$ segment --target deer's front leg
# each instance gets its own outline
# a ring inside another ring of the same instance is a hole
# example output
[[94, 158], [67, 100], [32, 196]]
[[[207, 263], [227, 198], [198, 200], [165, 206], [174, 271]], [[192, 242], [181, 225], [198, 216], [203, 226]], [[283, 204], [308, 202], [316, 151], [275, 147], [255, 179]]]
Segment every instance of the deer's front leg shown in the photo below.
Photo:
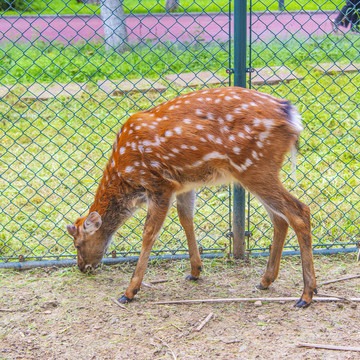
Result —
[[172, 194], [163, 194], [159, 195], [155, 196], [149, 196], [148, 209], [144, 229], [142, 247], [138, 261], [129, 286], [123, 296], [119, 300], [120, 303], [126, 303], [131, 301], [140, 288], [146, 269], [151, 250], [164, 222], [171, 203]]

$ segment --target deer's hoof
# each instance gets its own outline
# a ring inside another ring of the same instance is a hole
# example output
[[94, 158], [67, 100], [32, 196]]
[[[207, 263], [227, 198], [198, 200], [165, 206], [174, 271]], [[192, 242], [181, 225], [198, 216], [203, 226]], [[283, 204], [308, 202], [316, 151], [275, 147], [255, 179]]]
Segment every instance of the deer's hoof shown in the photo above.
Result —
[[264, 286], [261, 284], [261, 283], [255, 287], [260, 290], [266, 290], [269, 288]]
[[309, 303], [305, 301], [300, 298], [295, 304], [294, 306], [300, 308], [308, 308], [306, 307], [310, 306], [311, 303]]
[[185, 280], [192, 281], [196, 281], [200, 278], [196, 277], [195, 277], [190, 274], [191, 275], [187, 275], [185, 279]]
[[119, 302], [123, 304], [130, 303], [133, 299], [128, 298], [128, 297], [124, 295], [118, 299]]

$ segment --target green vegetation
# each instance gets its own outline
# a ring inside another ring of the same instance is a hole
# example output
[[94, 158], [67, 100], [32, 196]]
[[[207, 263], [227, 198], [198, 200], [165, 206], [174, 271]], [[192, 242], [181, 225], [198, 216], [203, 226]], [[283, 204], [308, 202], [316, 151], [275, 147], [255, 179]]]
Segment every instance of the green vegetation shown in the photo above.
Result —
[[[113, 53], [107, 53], [103, 45], [90, 43], [66, 46], [61, 43], [50, 43], [36, 42], [32, 45], [20, 44], [16, 46], [4, 45], [0, 50], [0, 84], [13, 84], [17, 83], [30, 84], [35, 81], [41, 83], [50, 83], [54, 81], [59, 83], [95, 81], [109, 79], [116, 80], [146, 77], [155, 80], [162, 78], [166, 74], [209, 70], [225, 76], [228, 65], [228, 43], [215, 43], [205, 44], [201, 39], [200, 33], [191, 44], [180, 44], [166, 43], [155, 45], [151, 42], [134, 46], [132, 50], [123, 54]], [[252, 67], [279, 66], [285, 63], [287, 67], [295, 69], [303, 74], [308, 72], [307, 64], [339, 61], [347, 63], [351, 61], [360, 61], [358, 50], [360, 39], [355, 33], [342, 37], [331, 35], [324, 38], [315, 37], [306, 39], [293, 37], [285, 42], [275, 39], [270, 42], [260, 42], [252, 45]]]
[[[96, 81], [107, 78], [118, 79], [145, 76], [161, 82], [162, 74], [207, 70], [224, 75], [228, 57], [226, 44], [204, 45], [200, 42], [190, 46], [175, 44], [171, 49], [164, 45], [137, 49], [138, 53], [106, 54], [102, 46], [71, 46], [64, 48], [38, 43], [30, 47], [1, 49], [1, 84], [45, 82], [90, 81], [89, 91], [77, 98], [61, 98], [44, 101], [31, 101], [19, 100], [20, 89], [14, 88], [14, 94], [0, 101], [0, 171], [2, 175], [0, 179], [0, 257], [12, 257], [20, 252], [26, 255], [47, 256], [51, 253], [63, 256], [74, 255], [70, 237], [65, 233], [65, 224], [72, 221], [88, 209], [110, 151], [115, 133], [130, 114], [160, 103], [190, 89], [182, 89], [171, 86], [165, 93], [138, 93], [117, 97], [109, 97], [98, 91]], [[261, 86], [258, 90], [289, 99], [297, 105], [303, 116], [305, 126], [300, 145], [297, 173], [298, 186], [290, 177], [291, 169], [288, 161], [282, 174], [286, 185], [297, 196], [312, 207], [314, 243], [319, 246], [335, 243], [342, 245], [355, 242], [360, 234], [355, 224], [359, 220], [360, 139], [360, 94], [356, 85], [360, 83], [360, 73], [351, 73], [329, 76], [312, 69], [315, 63], [358, 61], [359, 36], [351, 35], [343, 37], [330, 36], [325, 38], [293, 39], [284, 45], [278, 40], [267, 43], [253, 44], [253, 67], [285, 65], [305, 78], [272, 86]], [[228, 232], [230, 215], [228, 209], [229, 195], [225, 187], [202, 190], [197, 204], [196, 231], [203, 247], [224, 249], [228, 241], [224, 235]], [[122, 228], [110, 250], [134, 253], [139, 250], [144, 211], [140, 212]], [[271, 234], [270, 223], [264, 220], [265, 212], [255, 200], [251, 202], [250, 230], [254, 233], [249, 246], [256, 249], [269, 247]], [[171, 249], [186, 249], [184, 235], [176, 218], [176, 211], [172, 209], [161, 237], [168, 254], [172, 253]], [[297, 244], [292, 232], [287, 246], [291, 248]], [[162, 244], [158, 241], [157, 248], [163, 251]]]
[[[89, 14], [100, 13], [100, 5], [86, 4], [79, 3], [75, 0], [34, 0], [28, 2], [28, 7], [23, 11], [23, 15], [28, 14]], [[216, 12], [223, 11], [227, 12], [229, 9], [229, 0], [217, 0], [213, 1], [201, 0], [180, 0], [181, 6], [177, 12]], [[339, 8], [343, 5], [344, 1], [340, 0], [326, 1], [320, 2], [316, 1], [296, 0], [285, 1], [285, 6], [287, 11], [311, 10], [335, 10]], [[162, 13], [166, 12], [165, 7], [165, 0], [155, 2], [151, 0], [136, 1], [132, 0], [124, 0], [124, 8], [126, 13]], [[252, 2], [252, 11], [278, 11], [278, 0], [266, 0], [256, 1], [256, 0]], [[5, 15], [15, 15], [19, 13], [18, 11], [8, 10]]]

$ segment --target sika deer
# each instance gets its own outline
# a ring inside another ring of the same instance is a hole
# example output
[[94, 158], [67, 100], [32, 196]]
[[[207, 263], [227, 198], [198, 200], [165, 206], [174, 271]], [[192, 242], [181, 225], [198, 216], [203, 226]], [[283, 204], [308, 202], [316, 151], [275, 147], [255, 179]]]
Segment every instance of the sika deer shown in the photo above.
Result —
[[309, 305], [316, 290], [316, 282], [313, 264], [311, 232], [309, 207], [294, 198], [280, 183], [278, 175], [286, 153], [294, 147], [302, 128], [299, 114], [290, 103], [259, 92], [236, 87], [218, 89], [204, 90], [183, 95], [149, 110], [132, 115], [122, 127], [114, 142], [112, 154], [104, 172], [88, 215], [80, 218], [74, 224], [67, 227], [69, 234], [73, 235], [80, 270], [93, 269], [98, 266], [110, 243], [114, 233], [134, 212], [140, 204], [147, 202], [148, 207], [140, 256], [129, 286], [124, 295], [118, 300], [122, 303], [130, 302], [139, 289], [146, 269], [150, 253], [175, 194], [180, 222], [185, 230], [190, 254], [191, 272], [186, 278], [193, 281], [199, 278], [202, 264], [194, 233], [193, 220], [195, 197], [194, 188], [217, 183], [238, 182], [259, 198], [269, 214], [274, 226], [274, 239], [266, 271], [257, 288], [266, 289], [278, 276], [281, 256], [289, 224], [296, 231], [301, 251], [304, 285], [303, 294], [295, 306], [304, 307]]

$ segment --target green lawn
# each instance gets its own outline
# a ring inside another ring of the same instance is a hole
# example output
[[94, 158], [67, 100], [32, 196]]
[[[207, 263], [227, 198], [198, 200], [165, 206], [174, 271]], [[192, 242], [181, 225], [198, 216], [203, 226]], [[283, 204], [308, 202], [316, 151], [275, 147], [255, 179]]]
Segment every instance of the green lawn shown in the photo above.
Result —
[[[98, 5], [85, 5], [74, 0], [67, 1], [55, 0], [43, 1], [45, 0], [35, 0], [30, 2], [28, 7], [23, 13], [23, 15], [30, 14], [87, 14], [100, 13]], [[229, 1], [223, 0], [210, 1], [204, 0], [180, 0], [181, 7], [177, 12], [216, 12], [223, 11], [227, 12], [229, 9]], [[287, 11], [309, 10], [334, 10], [339, 8], [343, 5], [344, 1], [340, 0], [325, 1], [317, 2], [319, 1], [295, 0], [289, 1], [285, 0], [285, 6]], [[132, 12], [133, 13], [161, 13], [165, 12], [165, 0], [158, 1], [148, 0], [139, 1], [129, 0], [124, 0], [124, 6], [126, 13]], [[278, 10], [278, 1], [270, 0], [255, 1], [252, 2], [252, 11], [274, 11]], [[19, 14], [15, 11], [7, 11], [6, 15]]]
[[[110, 151], [115, 133], [130, 114], [160, 103], [190, 89], [169, 88], [165, 93], [136, 94], [111, 98], [99, 93], [94, 82], [93, 87], [79, 98], [62, 98], [45, 101], [22, 101], [15, 95], [0, 101], [0, 205], [0, 256], [16, 258], [17, 254], [40, 256], [51, 254], [74, 254], [70, 238], [65, 231], [65, 225], [87, 210], [92, 201], [95, 190]], [[305, 41], [294, 38], [285, 46], [276, 40], [267, 44], [253, 44], [253, 67], [275, 66], [284, 64], [305, 78], [272, 86], [260, 86], [259, 90], [287, 98], [296, 104], [301, 112], [306, 126], [300, 142], [301, 150], [298, 160], [297, 186], [288, 175], [291, 171], [289, 161], [285, 165], [282, 175], [286, 185], [297, 196], [311, 206], [314, 243], [321, 246], [326, 243], [352, 244], [360, 238], [358, 228], [360, 195], [360, 133], [359, 90], [360, 77], [358, 73], [329, 76], [311, 69], [313, 64], [334, 61], [358, 61], [359, 36], [354, 35], [342, 37], [330, 36], [323, 38], [311, 38]], [[52, 45], [37, 44], [37, 46], [2, 49], [0, 53], [1, 65], [0, 84], [45, 82], [94, 81], [107, 78], [121, 79], [128, 76], [146, 76], [160, 81], [163, 74], [207, 70], [224, 75], [228, 56], [226, 44], [199, 44], [191, 47], [173, 45], [169, 56], [169, 48], [164, 45], [145, 49], [138, 48], [138, 53], [106, 54], [101, 47], [91, 46], [58, 48]], [[229, 227], [229, 195], [225, 187], [202, 190], [197, 204], [196, 231], [203, 247], [224, 248], [228, 242], [225, 236]], [[135, 216], [116, 237], [112, 249], [125, 252], [139, 250], [144, 210]], [[262, 248], [269, 246], [271, 233], [269, 221], [264, 221], [265, 212], [254, 200], [251, 207], [250, 231], [254, 232], [249, 247]], [[185, 240], [176, 218], [176, 212], [172, 209], [161, 239], [168, 249], [183, 249]], [[297, 245], [292, 232], [289, 247]], [[162, 250], [162, 244], [158, 242], [157, 248]]]

